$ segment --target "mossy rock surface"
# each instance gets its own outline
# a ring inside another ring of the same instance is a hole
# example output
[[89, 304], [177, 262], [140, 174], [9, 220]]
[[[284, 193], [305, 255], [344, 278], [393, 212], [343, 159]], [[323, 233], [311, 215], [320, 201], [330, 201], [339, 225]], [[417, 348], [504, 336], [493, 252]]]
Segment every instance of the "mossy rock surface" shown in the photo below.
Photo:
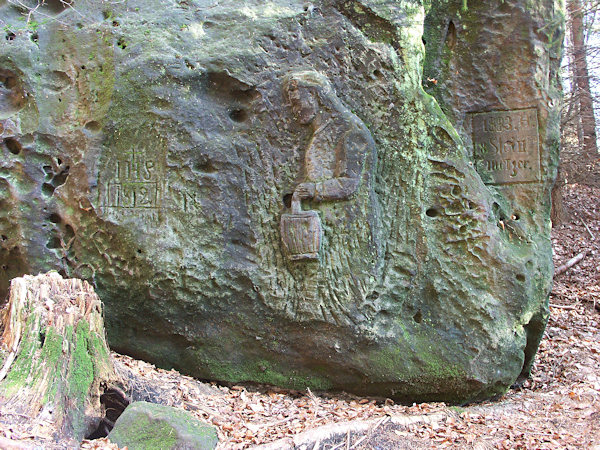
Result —
[[[547, 319], [547, 301], [552, 279], [549, 210], [558, 152], [560, 91], [557, 79], [564, 14], [555, 0], [506, 0], [421, 2], [417, 0], [333, 0], [211, 1], [132, 0], [106, 3], [82, 0], [74, 8], [40, 9], [36, 24], [22, 22], [23, 14], [12, 1], [1, 4], [0, 13], [12, 35], [0, 40], [1, 122], [0, 219], [0, 291], [12, 275], [53, 269], [91, 281], [105, 304], [108, 339], [113, 349], [204, 379], [271, 383], [291, 388], [340, 390], [393, 397], [402, 401], [437, 400], [464, 402], [499, 395], [529, 370]], [[300, 184], [306, 182], [303, 219], [291, 217], [290, 200]], [[302, 245], [288, 241], [295, 221]]]
[[127, 447], [132, 450], [211, 450], [215, 448], [218, 442], [216, 430], [213, 426], [200, 422], [192, 415], [186, 411], [166, 406], [145, 402], [134, 402], [125, 409], [115, 424], [108, 437], [112, 442], [117, 444], [121, 447]]

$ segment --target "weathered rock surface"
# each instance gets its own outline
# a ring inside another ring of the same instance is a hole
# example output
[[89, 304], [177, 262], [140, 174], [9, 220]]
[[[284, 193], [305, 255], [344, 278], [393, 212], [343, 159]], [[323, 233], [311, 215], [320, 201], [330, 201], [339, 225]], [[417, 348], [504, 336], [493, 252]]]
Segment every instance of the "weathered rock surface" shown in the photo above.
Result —
[[193, 450], [211, 450], [215, 448], [218, 442], [216, 429], [212, 426], [200, 422], [188, 412], [167, 406], [144, 402], [134, 402], [125, 409], [115, 424], [108, 437], [114, 443], [132, 450], [141, 449], [148, 450], [157, 449], [181, 450], [186, 449]]
[[0, 115], [3, 143], [0, 170], [1, 289], [17, 274], [55, 269], [93, 282], [106, 307], [107, 330], [112, 348], [202, 378], [235, 381], [251, 380], [298, 388], [343, 389], [363, 394], [391, 395], [399, 399], [465, 401], [499, 395], [529, 368], [545, 324], [552, 269], [549, 235], [549, 194], [557, 165], [559, 97], [557, 74], [563, 14], [554, 0], [419, 1], [399, 0], [148, 1], [100, 2], [79, 0], [69, 7], [57, 1], [48, 2], [26, 23], [15, 4], [2, 2], [0, 14], [9, 26], [0, 45]]

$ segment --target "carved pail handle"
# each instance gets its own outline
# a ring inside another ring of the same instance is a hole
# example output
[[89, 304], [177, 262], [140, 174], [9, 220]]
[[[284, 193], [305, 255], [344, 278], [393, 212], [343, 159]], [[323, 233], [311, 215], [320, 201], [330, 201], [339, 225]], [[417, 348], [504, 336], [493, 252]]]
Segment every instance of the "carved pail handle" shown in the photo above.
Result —
[[302, 212], [301, 201], [301, 199], [298, 193], [299, 192], [294, 192], [292, 196], [291, 207], [293, 215], [294, 214], [298, 214]]

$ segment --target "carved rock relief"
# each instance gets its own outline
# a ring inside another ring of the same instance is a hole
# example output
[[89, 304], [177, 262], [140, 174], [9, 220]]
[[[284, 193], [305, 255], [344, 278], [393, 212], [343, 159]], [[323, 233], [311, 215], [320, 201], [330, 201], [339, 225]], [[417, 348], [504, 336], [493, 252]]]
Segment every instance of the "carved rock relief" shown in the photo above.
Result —
[[106, 163], [106, 169], [99, 191], [99, 204], [106, 218], [121, 219], [137, 216], [143, 216], [153, 221], [158, 220], [158, 213], [163, 206], [164, 190], [164, 156], [143, 148], [133, 148], [129, 151], [121, 153], [115, 152]]
[[[301, 204], [302, 200], [309, 200], [316, 204], [329, 201], [349, 201], [357, 192], [364, 177], [368, 190], [372, 190], [372, 180], [366, 170], [373, 170], [376, 159], [374, 142], [364, 123], [347, 109], [336, 95], [326, 77], [315, 71], [308, 70], [290, 73], [285, 78], [283, 84], [284, 95], [288, 100], [295, 120], [300, 124], [309, 128], [310, 137], [305, 151], [303, 166], [300, 172], [300, 177], [303, 181], [296, 186], [292, 198], [292, 213], [283, 213], [281, 221], [281, 232], [284, 250], [292, 261], [317, 259], [321, 241], [322, 228], [317, 211], [302, 211]], [[376, 207], [376, 199], [372, 198], [368, 209]], [[378, 220], [377, 211], [372, 211], [371, 217]], [[375, 237], [366, 235], [361, 238], [369, 241]], [[357, 201], [369, 201], [365, 199]]]

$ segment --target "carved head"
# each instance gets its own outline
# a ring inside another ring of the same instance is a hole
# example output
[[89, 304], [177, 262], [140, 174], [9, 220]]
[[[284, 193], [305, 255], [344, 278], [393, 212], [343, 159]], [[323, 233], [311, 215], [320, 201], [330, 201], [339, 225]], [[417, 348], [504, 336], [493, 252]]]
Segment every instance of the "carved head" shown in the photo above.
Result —
[[284, 95], [288, 97], [294, 117], [302, 124], [308, 124], [315, 118], [320, 111], [323, 97], [333, 91], [326, 77], [315, 71], [298, 71], [290, 74], [285, 77], [283, 84]]

